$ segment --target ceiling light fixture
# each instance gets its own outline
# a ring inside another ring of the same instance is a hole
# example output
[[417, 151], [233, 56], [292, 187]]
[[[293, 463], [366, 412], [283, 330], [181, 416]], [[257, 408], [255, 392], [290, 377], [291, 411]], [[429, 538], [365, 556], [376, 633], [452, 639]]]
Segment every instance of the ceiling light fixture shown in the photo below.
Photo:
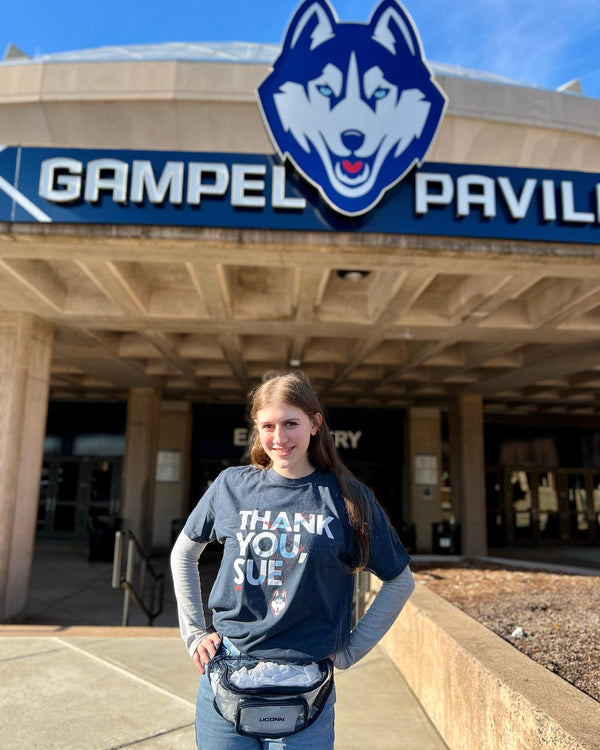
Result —
[[370, 271], [364, 270], [350, 269], [345, 270], [337, 270], [337, 276], [347, 281], [355, 283], [370, 275]]

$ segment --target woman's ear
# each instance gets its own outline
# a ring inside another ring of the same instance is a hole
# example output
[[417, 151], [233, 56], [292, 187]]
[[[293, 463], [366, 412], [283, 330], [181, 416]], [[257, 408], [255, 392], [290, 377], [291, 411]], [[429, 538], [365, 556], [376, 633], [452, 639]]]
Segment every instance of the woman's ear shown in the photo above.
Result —
[[318, 412], [315, 412], [313, 419], [313, 425], [311, 429], [311, 435], [316, 435], [323, 421], [322, 415]]

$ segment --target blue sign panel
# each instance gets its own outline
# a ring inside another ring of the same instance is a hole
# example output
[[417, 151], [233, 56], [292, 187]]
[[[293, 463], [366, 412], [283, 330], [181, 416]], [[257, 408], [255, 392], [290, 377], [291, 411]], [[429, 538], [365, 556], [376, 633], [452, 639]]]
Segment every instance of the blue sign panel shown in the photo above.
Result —
[[13, 221], [15, 205], [14, 199], [16, 193], [14, 186], [17, 169], [17, 160], [20, 150], [13, 148], [0, 147], [0, 216], [6, 221]]
[[235, 154], [59, 149], [12, 147], [0, 150], [0, 221], [144, 225], [321, 231], [368, 232], [594, 244], [600, 242], [600, 175], [592, 173], [434, 163], [425, 163], [391, 188], [372, 211], [353, 217], [334, 212], [319, 192], [275, 156]]

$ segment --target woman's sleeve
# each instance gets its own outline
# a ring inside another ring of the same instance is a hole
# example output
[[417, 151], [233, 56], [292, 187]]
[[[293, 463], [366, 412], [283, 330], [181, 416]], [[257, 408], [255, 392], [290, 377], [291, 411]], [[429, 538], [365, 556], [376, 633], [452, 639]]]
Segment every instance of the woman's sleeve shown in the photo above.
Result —
[[367, 496], [370, 506], [369, 530], [370, 538], [370, 554], [366, 569], [373, 573], [382, 581], [389, 581], [397, 577], [406, 567], [410, 562], [410, 557], [403, 545], [396, 531], [382, 507], [374, 497], [369, 489]]
[[170, 562], [175, 594], [177, 602], [180, 632], [189, 654], [193, 655], [201, 641], [212, 631], [206, 627], [202, 598], [198, 561], [207, 543], [194, 542], [182, 531], [176, 541], [171, 553]]
[[415, 586], [413, 577], [408, 565], [397, 577], [383, 582], [380, 589], [368, 610], [351, 633], [347, 648], [336, 654], [334, 661], [335, 668], [346, 669], [363, 657], [373, 648], [391, 627], [414, 590]]

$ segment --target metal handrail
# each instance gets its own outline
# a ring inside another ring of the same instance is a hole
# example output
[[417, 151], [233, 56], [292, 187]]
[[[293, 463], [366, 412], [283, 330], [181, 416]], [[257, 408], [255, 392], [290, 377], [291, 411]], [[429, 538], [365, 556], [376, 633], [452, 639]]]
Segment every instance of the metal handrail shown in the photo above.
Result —
[[370, 574], [365, 571], [358, 571], [354, 573], [354, 587], [351, 618], [352, 624], [352, 628], [355, 628], [365, 611], [366, 601], [365, 595], [370, 591]]
[[[112, 588], [123, 588], [124, 592], [122, 623], [124, 627], [129, 625], [130, 609], [132, 599], [148, 618], [148, 625], [152, 626], [154, 621], [163, 610], [164, 594], [164, 574], [155, 571], [134, 534], [130, 531], [122, 532], [118, 530], [115, 534], [115, 542], [113, 562]], [[148, 607], [143, 601], [148, 573], [151, 577], [150, 601]], [[122, 576], [123, 558], [123, 550], [126, 537], [128, 541], [125, 574]], [[139, 571], [138, 592], [135, 587], [136, 564], [138, 556], [140, 560]]]

